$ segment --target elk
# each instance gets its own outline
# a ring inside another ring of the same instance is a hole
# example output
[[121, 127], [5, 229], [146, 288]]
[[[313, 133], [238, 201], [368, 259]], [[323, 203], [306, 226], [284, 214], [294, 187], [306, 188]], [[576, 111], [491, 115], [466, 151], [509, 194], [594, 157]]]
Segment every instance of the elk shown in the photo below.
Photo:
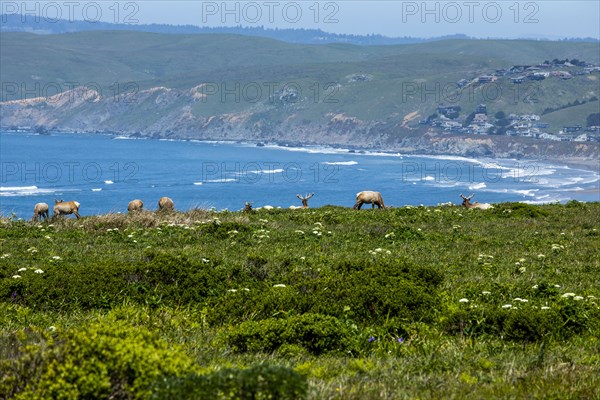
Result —
[[80, 217], [78, 210], [81, 204], [76, 201], [69, 201], [65, 202], [63, 199], [59, 200], [55, 199], [55, 204], [53, 208], [53, 218], [56, 218], [57, 216], [70, 214], [74, 214], [78, 220]]
[[48, 219], [49, 215], [49, 208], [48, 204], [44, 203], [36, 203], [34, 207], [34, 212], [32, 220], [37, 222], [39, 217], [40, 217], [45, 220], [46, 219]]
[[173, 210], [174, 208], [174, 204], [173, 200], [168, 197], [161, 197], [159, 200], [158, 204], [159, 210]]
[[373, 210], [376, 204], [378, 208], [385, 208], [385, 206], [380, 192], [370, 191], [363, 191], [356, 194], [357, 201], [353, 208], [359, 210], [365, 202], [372, 205]]
[[309, 194], [311, 195], [307, 194], [307, 195], [303, 197], [299, 194], [296, 195], [297, 198], [301, 200], [302, 204], [302, 208], [305, 209], [309, 208], [308, 204], [308, 200], [314, 196], [314, 193]]
[[489, 209], [494, 207], [491, 204], [487, 203], [477, 203], [479, 202], [471, 203], [470, 201], [474, 196], [474, 194], [468, 197], [464, 197], [461, 193], [460, 196], [463, 200], [462, 205], [467, 208], [470, 209], [482, 209], [484, 210]]
[[143, 208], [143, 203], [141, 200], [137, 199], [133, 200], [128, 203], [128, 212], [132, 212], [141, 211]]

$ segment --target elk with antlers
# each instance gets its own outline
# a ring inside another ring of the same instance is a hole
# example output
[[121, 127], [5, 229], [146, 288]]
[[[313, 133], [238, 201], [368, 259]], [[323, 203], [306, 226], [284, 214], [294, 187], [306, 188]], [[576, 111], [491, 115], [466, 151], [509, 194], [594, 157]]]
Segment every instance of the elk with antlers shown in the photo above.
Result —
[[307, 195], [303, 197], [299, 194], [296, 195], [297, 198], [301, 200], [302, 204], [302, 208], [306, 209], [309, 208], [308, 204], [308, 200], [314, 196], [314, 193], [310, 193], [312, 194], [307, 194]]
[[464, 197], [461, 193], [460, 196], [463, 200], [462, 205], [467, 208], [470, 209], [482, 209], [484, 210], [489, 209], [494, 207], [491, 204], [487, 203], [477, 203], [479, 202], [471, 203], [470, 201], [474, 196], [474, 194], [468, 197]]

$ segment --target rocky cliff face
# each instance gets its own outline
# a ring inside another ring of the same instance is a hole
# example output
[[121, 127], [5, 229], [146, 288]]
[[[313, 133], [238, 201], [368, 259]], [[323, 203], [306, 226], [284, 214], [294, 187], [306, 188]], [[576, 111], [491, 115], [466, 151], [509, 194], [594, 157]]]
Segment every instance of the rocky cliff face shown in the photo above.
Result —
[[[563, 142], [553, 142], [533, 139], [501, 136], [449, 135], [408, 128], [401, 117], [384, 121], [364, 121], [342, 113], [327, 113], [315, 121], [299, 120], [292, 107], [286, 108], [285, 97], [279, 97], [281, 103], [267, 107], [262, 103], [239, 111], [207, 116], [194, 111], [203, 103], [201, 85], [188, 90], [180, 90], [158, 87], [116, 97], [103, 97], [96, 91], [81, 87], [54, 96], [0, 103], [0, 124], [4, 129], [55, 130], [74, 132], [106, 132], [144, 137], [210, 140], [255, 141], [274, 142], [292, 145], [326, 145], [379, 150], [418, 154], [440, 154], [472, 157], [535, 158], [598, 160], [600, 156], [599, 143]], [[268, 112], [279, 106], [278, 116], [284, 116], [278, 121], [273, 120]]]

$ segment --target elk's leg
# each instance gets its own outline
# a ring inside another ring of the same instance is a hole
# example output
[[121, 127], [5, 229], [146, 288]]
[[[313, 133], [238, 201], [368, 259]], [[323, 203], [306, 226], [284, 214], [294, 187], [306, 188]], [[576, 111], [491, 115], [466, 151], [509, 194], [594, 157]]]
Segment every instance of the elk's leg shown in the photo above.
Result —
[[80, 217], [79, 213], [76, 211], [74, 211], [74, 213], [77, 219], [81, 218]]

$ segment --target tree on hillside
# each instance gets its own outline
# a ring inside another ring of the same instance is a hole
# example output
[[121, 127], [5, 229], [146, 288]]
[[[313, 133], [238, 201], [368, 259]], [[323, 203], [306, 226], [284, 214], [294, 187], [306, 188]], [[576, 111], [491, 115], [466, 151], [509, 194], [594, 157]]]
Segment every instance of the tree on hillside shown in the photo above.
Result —
[[587, 118], [587, 125], [588, 127], [593, 126], [600, 126], [600, 113], [591, 113], [593, 114], [589, 114]]

